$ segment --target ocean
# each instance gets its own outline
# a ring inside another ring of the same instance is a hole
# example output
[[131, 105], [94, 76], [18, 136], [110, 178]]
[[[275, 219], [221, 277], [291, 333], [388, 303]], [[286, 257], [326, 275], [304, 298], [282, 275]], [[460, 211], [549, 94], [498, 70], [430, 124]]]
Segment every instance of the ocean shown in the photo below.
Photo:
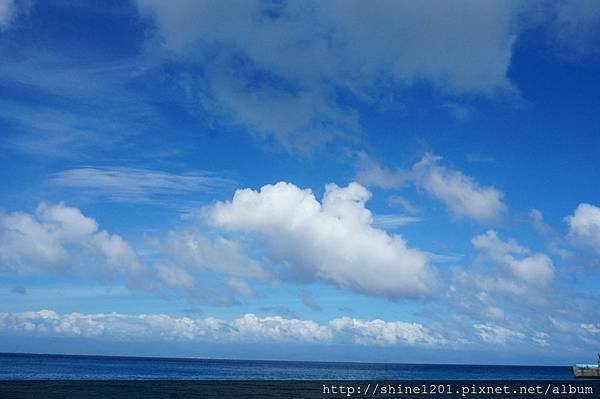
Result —
[[258, 380], [570, 380], [574, 378], [570, 366], [527, 366], [408, 364], [328, 362], [243, 360], [164, 358], [30, 354], [19, 354], [5, 353], [0, 355], [0, 380]]

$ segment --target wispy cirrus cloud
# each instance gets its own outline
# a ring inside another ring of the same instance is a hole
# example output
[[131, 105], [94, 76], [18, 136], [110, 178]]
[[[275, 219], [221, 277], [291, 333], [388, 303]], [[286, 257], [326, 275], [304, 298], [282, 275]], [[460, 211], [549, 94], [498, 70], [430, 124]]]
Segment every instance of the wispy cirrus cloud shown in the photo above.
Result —
[[392, 229], [408, 224], [418, 222], [422, 220], [420, 217], [404, 215], [392, 214], [378, 214], [373, 216], [373, 225], [379, 228], [386, 229]]
[[[5, 86], [0, 109], [0, 118], [12, 128], [0, 141], [0, 145], [25, 153], [57, 158], [85, 158], [93, 154], [97, 157], [99, 152], [94, 150], [112, 148], [117, 144], [126, 147], [126, 138], [130, 140], [138, 135], [144, 123], [153, 118], [156, 124], [156, 114], [143, 95], [131, 93], [125, 86], [141, 73], [144, 68], [138, 56], [117, 60], [100, 56], [92, 62], [67, 50], [47, 49], [41, 51], [29, 43], [49, 39], [36, 37], [34, 32], [32, 37], [15, 51], [8, 40], [0, 40], [0, 49], [12, 54], [0, 66]], [[76, 53], [81, 55], [82, 49], [73, 49]], [[32, 13], [36, 14], [34, 1]], [[54, 32], [47, 34], [54, 38]]]
[[61, 171], [51, 175], [48, 182], [54, 186], [73, 190], [78, 193], [96, 198], [118, 202], [141, 203], [158, 205], [171, 207], [181, 205], [177, 198], [186, 195], [197, 193], [213, 193], [233, 184], [233, 180], [221, 177], [209, 172], [192, 172], [177, 174], [159, 170], [127, 167], [83, 167]]

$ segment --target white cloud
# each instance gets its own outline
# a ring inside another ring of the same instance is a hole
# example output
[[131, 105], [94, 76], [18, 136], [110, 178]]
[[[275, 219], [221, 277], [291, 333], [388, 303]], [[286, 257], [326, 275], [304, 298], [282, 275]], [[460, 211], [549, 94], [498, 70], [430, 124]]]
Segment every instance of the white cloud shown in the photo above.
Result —
[[482, 340], [490, 344], [505, 345], [513, 341], [517, 341], [522, 340], [525, 336], [524, 334], [518, 331], [512, 330], [505, 327], [491, 324], [475, 324], [474, 327]]
[[[590, 330], [594, 327], [589, 321], [597, 319], [597, 311], [594, 306], [592, 298], [585, 298], [585, 295], [567, 290], [530, 283], [517, 277], [503, 276], [501, 271], [486, 269], [482, 271], [477, 263], [468, 269], [458, 268], [453, 269], [452, 282], [447, 294], [447, 303], [451, 309], [455, 308], [453, 325], [459, 325], [468, 337], [470, 328], [489, 349], [489, 344], [518, 346], [522, 345], [530, 350], [547, 347], [560, 347], [566, 345], [572, 345], [576, 342], [587, 347], [595, 338]], [[505, 243], [504, 247], [521, 248], [517, 243]], [[586, 322], [591, 329], [585, 327]]]
[[[362, 184], [369, 186], [379, 187], [385, 189], [393, 189], [400, 188], [411, 181], [412, 177], [409, 171], [406, 171], [401, 169], [393, 170], [383, 167], [371, 157], [362, 152], [358, 154], [358, 169], [356, 177], [356, 180]], [[407, 203], [405, 199], [400, 196], [399, 204], [402, 206]]]
[[15, 4], [14, 0], [0, 0], [0, 31], [7, 28], [11, 22], [13, 18], [15, 10]]
[[544, 218], [542, 212], [535, 208], [530, 210], [529, 215], [529, 219], [533, 226], [539, 233], [544, 234], [548, 234], [550, 230], [550, 228], [546, 223], [545, 225]]
[[[482, 301], [483, 297], [491, 299], [493, 294], [499, 294], [502, 296], [515, 299], [524, 305], [523, 301], [532, 291], [533, 286], [525, 284], [521, 281], [508, 277], [500, 275], [481, 274], [466, 270], [460, 270], [456, 281], [462, 283], [459, 294], [463, 297], [460, 299], [468, 299], [470, 295], [476, 295], [477, 301], [482, 304], [485, 302], [494, 307], [493, 302]], [[472, 292], [464, 292], [470, 288], [471, 286]]]
[[491, 230], [472, 238], [472, 243], [476, 251], [473, 264], [469, 268], [458, 267], [453, 268], [451, 281], [447, 294], [447, 303], [473, 320], [484, 322], [505, 322], [509, 320], [515, 325], [531, 325], [533, 318], [538, 318], [540, 309], [546, 309], [543, 313], [562, 312], [558, 288], [550, 283], [554, 280], [556, 271], [553, 262], [546, 254], [534, 253], [514, 240], [501, 240], [495, 231]]
[[581, 203], [575, 210], [573, 215], [565, 217], [565, 220], [569, 226], [569, 230], [568, 237], [576, 243], [586, 245], [600, 253], [600, 207], [585, 203]]
[[210, 239], [199, 234], [176, 231], [170, 232], [164, 246], [158, 239], [149, 258], [140, 259], [135, 249], [120, 236], [100, 229], [95, 220], [82, 214], [79, 209], [59, 203], [54, 205], [40, 204], [33, 214], [21, 212], [5, 213], [0, 212], [0, 272], [15, 274], [32, 274], [36, 273], [59, 274], [67, 273], [79, 277], [124, 282], [130, 289], [139, 289], [165, 297], [170, 294], [182, 296], [188, 300], [228, 306], [239, 303], [237, 296], [250, 297], [255, 295], [247, 280], [251, 279], [263, 281], [271, 277], [259, 263], [249, 258], [239, 243], [218, 236]]
[[581, 323], [581, 328], [593, 334], [600, 334], [600, 324], [584, 323], [582, 325]]
[[217, 227], [240, 233], [258, 233], [265, 239], [267, 254], [274, 263], [284, 268], [295, 278], [328, 282], [342, 288], [369, 295], [393, 298], [433, 294], [437, 280], [436, 273], [423, 252], [408, 247], [404, 239], [398, 235], [391, 235], [372, 226], [372, 213], [364, 206], [371, 194], [361, 185], [353, 182], [343, 189], [334, 184], [328, 184], [320, 204], [310, 189], [303, 190], [290, 183], [281, 182], [274, 185], [267, 185], [256, 191], [249, 189], [237, 190], [231, 201], [218, 203], [207, 209], [210, 220]]
[[488, 230], [486, 233], [473, 237], [472, 243], [477, 249], [486, 251], [493, 259], [501, 259], [506, 254], [513, 254], [524, 255], [528, 253], [528, 249], [518, 244], [513, 238], [508, 241], [502, 241], [494, 230]]
[[461, 314], [465, 314], [474, 320], [497, 321], [505, 320], [506, 312], [501, 301], [498, 301], [494, 294], [498, 292], [505, 293], [512, 297], [522, 294], [519, 292], [513, 292], [514, 284], [504, 280], [495, 279], [480, 275], [478, 275], [471, 270], [466, 270], [462, 268], [454, 268], [452, 271], [452, 281], [448, 289], [447, 298], [450, 305], [459, 309]]
[[50, 183], [58, 187], [76, 189], [78, 193], [84, 193], [96, 199], [107, 199], [111, 201], [158, 204], [167, 205], [174, 203], [173, 196], [177, 195], [202, 192], [210, 192], [230, 184], [230, 181], [207, 172], [198, 172], [182, 174], [175, 174], [163, 171], [146, 169], [121, 167], [85, 167], [66, 170], [53, 174], [50, 178]]
[[55, 267], [60, 267], [61, 262], [68, 263], [68, 257], [66, 251], [62, 246], [57, 238], [44, 226], [27, 213], [17, 212], [6, 214], [0, 212], [0, 259], [2, 259], [4, 266], [7, 267], [11, 264], [29, 268], [42, 264], [47, 263]]
[[[70, 269], [76, 269], [84, 273], [92, 271], [94, 267], [89, 264], [91, 259], [98, 263], [97, 272], [109, 275], [118, 274], [132, 280], [138, 277], [143, 269], [133, 249], [119, 236], [100, 230], [96, 221], [83, 215], [79, 209], [60, 204], [51, 205], [43, 204], [39, 205], [34, 214], [20, 212], [0, 213], [0, 259], [3, 267], [20, 272], [51, 271]], [[81, 261], [80, 254], [86, 254], [86, 262]]]
[[460, 216], [466, 216], [481, 222], [491, 222], [498, 218], [507, 208], [502, 200], [502, 192], [492, 187], [480, 186], [473, 178], [439, 164], [440, 158], [427, 153], [412, 169], [415, 184], [424, 190], [430, 195], [444, 203], [451, 211]]
[[175, 266], [171, 265], [160, 264], [156, 266], [158, 272], [158, 276], [160, 280], [169, 286], [175, 288], [180, 288], [186, 290], [193, 289], [195, 285], [193, 277], [186, 271]]
[[552, 260], [546, 255], [541, 253], [529, 254], [529, 250], [521, 246], [515, 240], [506, 241], [502, 241], [498, 236], [496, 232], [489, 229], [486, 233], [476, 236], [472, 240], [472, 244], [486, 256], [498, 263], [509, 267], [513, 274], [520, 279], [525, 282], [535, 285], [543, 286], [548, 284], [554, 278], [554, 266]]
[[259, 309], [262, 312], [273, 314], [273, 313], [279, 315], [283, 317], [294, 319], [300, 319], [300, 317], [298, 313], [291, 309], [285, 306], [279, 305], [275, 305], [277, 306], [264, 306]]
[[155, 237], [150, 238], [148, 244], [152, 249], [151, 256], [159, 261], [151, 266], [156, 270], [156, 274], [147, 276], [149, 281], [156, 281], [167, 287], [171, 293], [182, 296], [189, 300], [210, 303], [214, 305], [229, 306], [239, 304], [239, 297], [252, 298], [256, 296], [252, 283], [257, 282], [271, 282], [275, 281], [275, 276], [264, 268], [260, 262], [254, 260], [247, 255], [248, 250], [241, 241], [234, 241], [218, 235], [205, 235], [199, 232], [181, 229], [169, 231], [165, 239], [161, 240]]
[[247, 298], [252, 298], [256, 296], [255, 292], [248, 282], [240, 278], [236, 277], [230, 277], [227, 283], [229, 288], [235, 293]]
[[331, 321], [330, 324], [334, 331], [340, 334], [346, 334], [350, 336], [353, 343], [363, 345], [394, 345], [400, 342], [407, 343], [411, 345], [420, 345], [431, 346], [448, 344], [444, 338], [431, 334], [422, 324], [416, 323], [410, 323], [398, 321], [394, 322], [386, 322], [379, 319], [367, 321], [348, 317], [343, 317]]
[[322, 326], [311, 320], [286, 319], [278, 316], [259, 318], [252, 314], [247, 314], [240, 318], [235, 320], [232, 324], [241, 336], [250, 336], [253, 341], [263, 341], [314, 342], [321, 342], [331, 340], [331, 332], [326, 326]]
[[216, 306], [231, 306], [240, 304], [238, 297], [250, 297], [254, 296], [254, 292], [245, 280], [234, 276], [222, 275], [212, 276], [202, 273], [203, 268], [180, 264], [175, 261], [169, 261], [153, 265], [152, 274], [145, 277], [156, 287], [160, 286], [153, 283], [160, 283], [166, 290], [159, 292], [164, 297], [173, 294], [178, 298], [184, 298], [193, 303], [205, 303]]
[[548, 333], [538, 331], [534, 332], [534, 333], [532, 338], [533, 342], [540, 346], [544, 347], [549, 346], [548, 340], [550, 337]]
[[568, 250], [564, 248], [564, 241], [552, 228], [552, 227], [545, 222], [543, 213], [537, 209], [531, 209], [529, 213], [529, 220], [535, 230], [547, 240], [548, 244], [548, 251], [554, 255], [559, 256], [564, 259], [570, 257], [572, 254]]
[[184, 264], [197, 268], [205, 268], [234, 277], [266, 279], [269, 275], [258, 262], [248, 257], [240, 243], [219, 236], [212, 238], [207, 237], [198, 233], [182, 231], [171, 231], [168, 237], [168, 250], [178, 262]]
[[104, 257], [108, 266], [113, 270], [125, 275], [132, 274], [137, 274], [141, 272], [143, 268], [137, 257], [137, 255], [133, 248], [122, 238], [118, 235], [114, 235], [109, 234], [105, 231], [99, 231], [93, 237], [93, 245]]
[[166, 47], [185, 60], [202, 59], [203, 67], [198, 73], [202, 93], [198, 94], [204, 108], [248, 128], [253, 133], [262, 137], [272, 137], [286, 148], [307, 151], [340, 136], [353, 141], [361, 132], [356, 110], [342, 105], [338, 101], [340, 90], [362, 101], [377, 101], [382, 87], [405, 87], [425, 81], [443, 92], [452, 94], [473, 93], [490, 97], [514, 90], [507, 76], [515, 35], [513, 22], [518, 10], [514, 2], [500, 1], [482, 2], [467, 0], [441, 4], [435, 1], [413, 2], [383, 1], [364, 3], [359, 1], [329, 2], [276, 3], [259, 1], [215, 2], [137, 0], [140, 13], [153, 19]]
[[509, 262], [513, 272], [524, 280], [535, 284], [544, 285], [554, 278], [554, 268], [552, 260], [547, 255], [539, 253], [537, 253], [518, 260], [512, 260]]
[[162, 314], [153, 314], [130, 315], [117, 313], [84, 314], [78, 313], [67, 313], [61, 314], [48, 309], [35, 312], [9, 313], [0, 313], [0, 333], [33, 336], [51, 336], [93, 338], [107, 340], [130, 341], [197, 341], [227, 343], [320, 343], [324, 344], [343, 343], [389, 346], [394, 345], [425, 346], [429, 347], [446, 345], [448, 341], [437, 334], [431, 332], [421, 324], [398, 321], [388, 322], [381, 320], [364, 320], [345, 317], [334, 319], [324, 325], [311, 320], [290, 319], [277, 316], [259, 317], [253, 314], [247, 314], [236, 319], [224, 320], [210, 317], [197, 319], [186, 317], [174, 317]]
[[488, 223], [496, 220], [505, 212], [507, 208], [502, 199], [503, 193], [494, 187], [482, 186], [473, 178], [441, 164], [441, 158], [428, 153], [408, 170], [399, 169], [393, 170], [382, 167], [374, 160], [365, 154], [359, 154], [359, 168], [356, 179], [361, 183], [387, 189], [395, 189], [400, 188], [409, 183], [413, 183], [417, 187], [429, 195], [445, 204], [454, 214], [471, 218], [482, 223]]

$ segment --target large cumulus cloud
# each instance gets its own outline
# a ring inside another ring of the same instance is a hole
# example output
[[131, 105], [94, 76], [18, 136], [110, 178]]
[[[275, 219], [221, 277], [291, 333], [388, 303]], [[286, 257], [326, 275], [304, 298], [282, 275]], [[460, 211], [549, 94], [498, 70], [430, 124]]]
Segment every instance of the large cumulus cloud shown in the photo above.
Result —
[[373, 227], [373, 215], [364, 205], [371, 195], [367, 189], [354, 182], [343, 188], [333, 184], [327, 185], [321, 203], [317, 200], [311, 190], [299, 188], [293, 184], [281, 182], [274, 185], [267, 185], [258, 190], [247, 189], [237, 190], [231, 201], [217, 203], [208, 209], [210, 220], [216, 227], [239, 233], [259, 234], [265, 240], [268, 257], [299, 279], [327, 282], [341, 288], [369, 295], [391, 298], [413, 297], [431, 294], [435, 290], [437, 281], [436, 272], [429, 262], [425, 253], [409, 246], [403, 238]]

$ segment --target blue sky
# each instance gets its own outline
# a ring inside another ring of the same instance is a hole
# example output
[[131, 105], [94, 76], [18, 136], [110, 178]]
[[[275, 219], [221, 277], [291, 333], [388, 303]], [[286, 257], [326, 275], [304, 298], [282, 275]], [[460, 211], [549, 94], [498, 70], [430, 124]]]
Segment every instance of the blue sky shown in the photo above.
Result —
[[599, 281], [600, 267], [600, 78], [600, 7], [596, 1], [383, 2], [213, 2], [140, 0], [131, 2], [53, 2], [0, 0], [0, 301], [0, 351], [12, 351], [407, 362], [564, 364], [592, 359], [600, 344]]

